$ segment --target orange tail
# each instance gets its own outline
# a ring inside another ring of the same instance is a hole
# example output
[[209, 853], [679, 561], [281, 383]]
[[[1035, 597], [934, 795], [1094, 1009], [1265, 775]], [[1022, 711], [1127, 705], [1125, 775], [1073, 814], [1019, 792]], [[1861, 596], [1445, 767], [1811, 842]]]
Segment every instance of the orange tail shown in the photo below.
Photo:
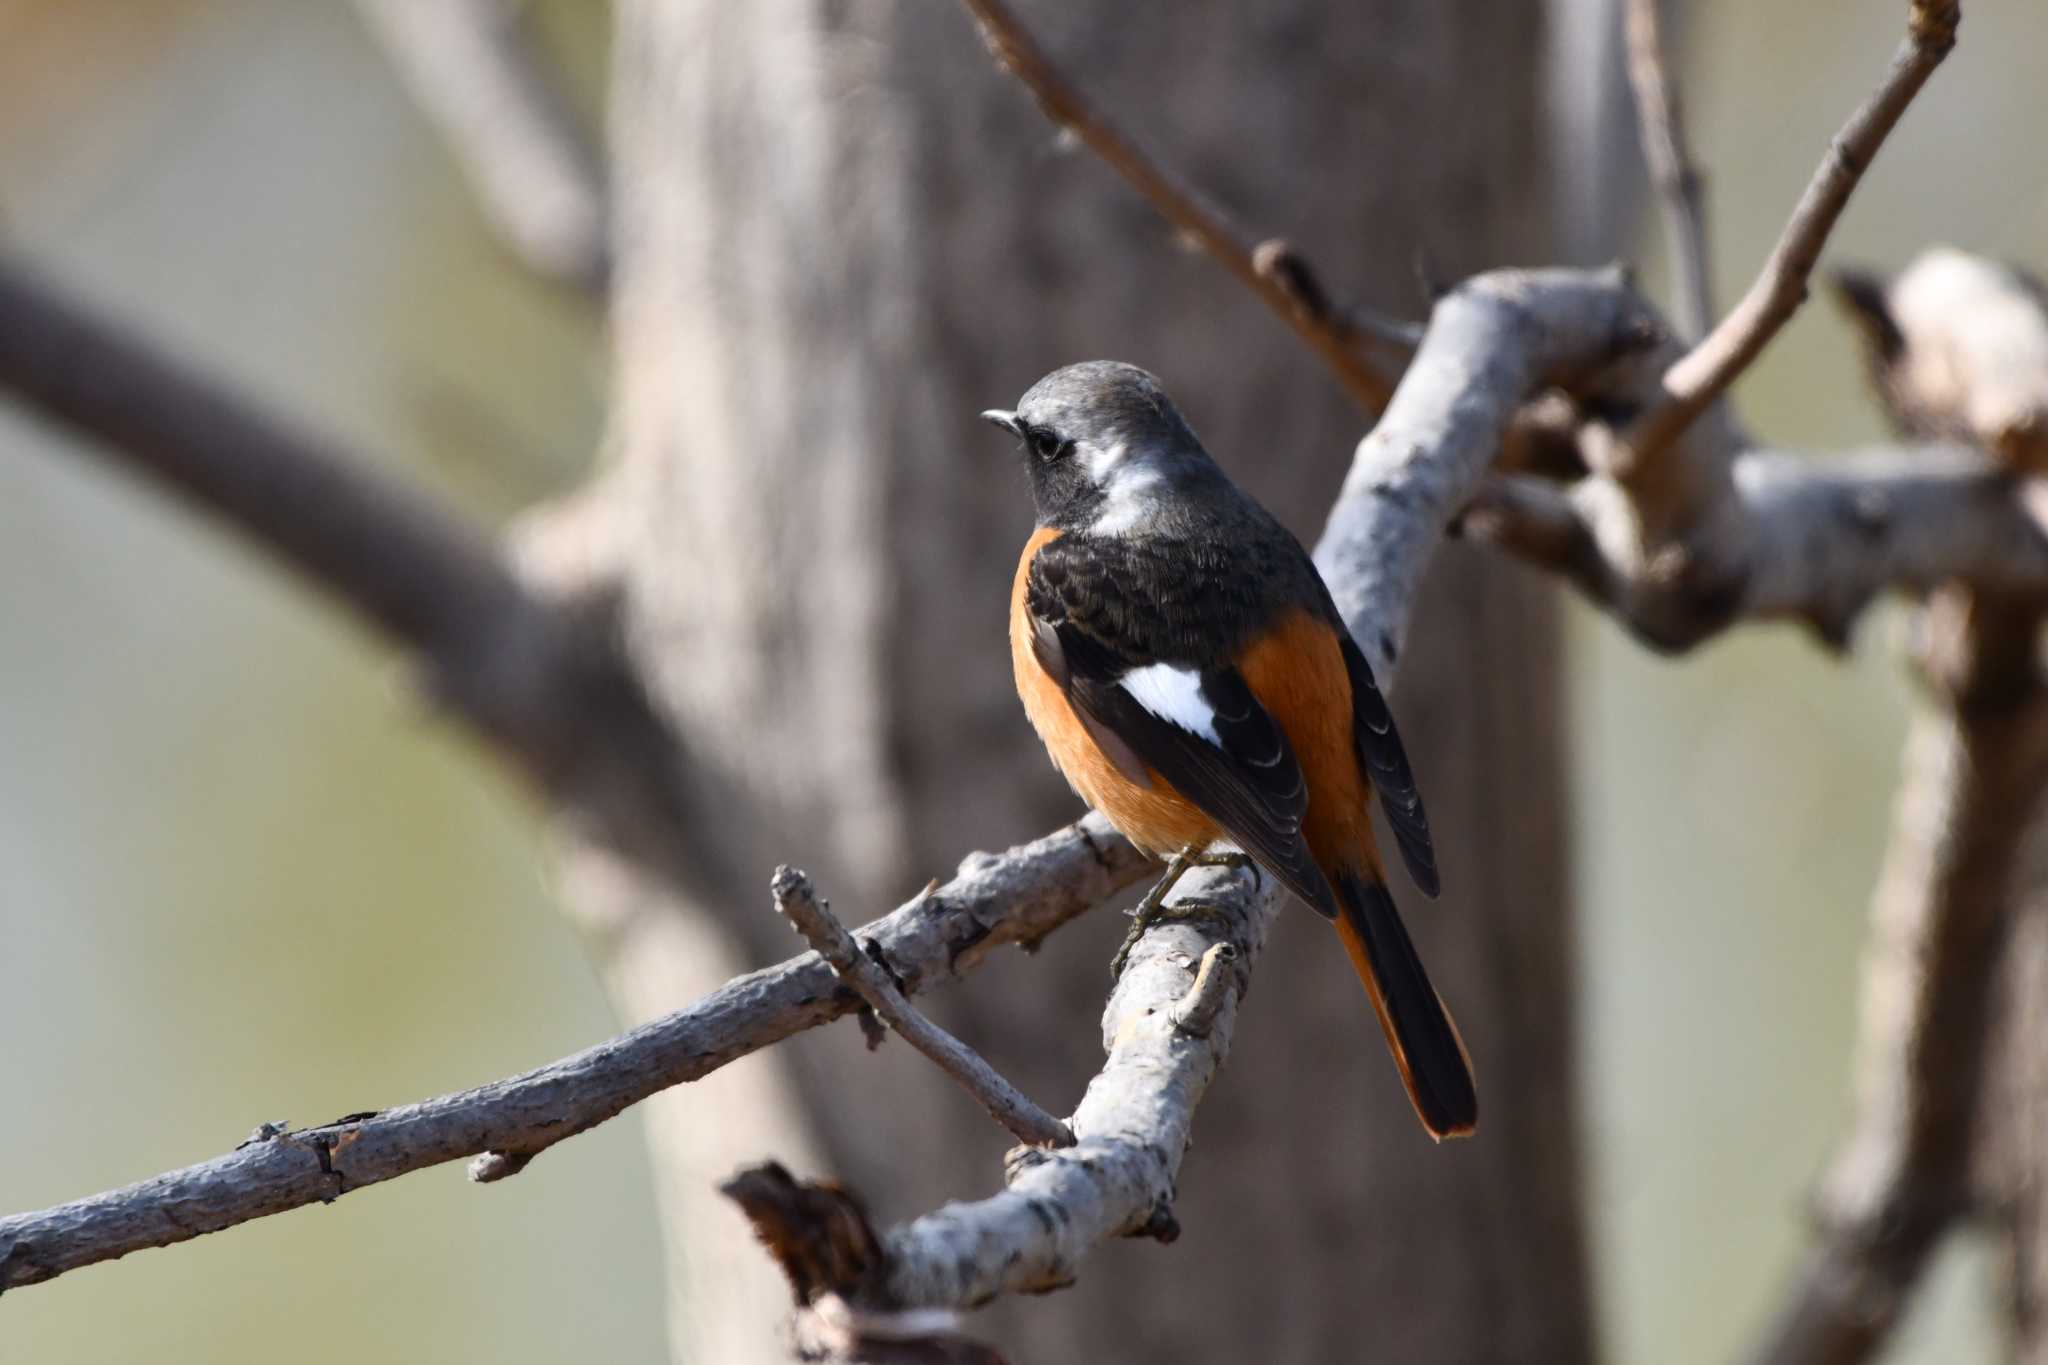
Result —
[[1469, 1058], [1452, 1018], [1433, 988], [1384, 883], [1341, 871], [1331, 879], [1341, 908], [1335, 925], [1361, 981], [1365, 984], [1418, 1117], [1433, 1139], [1469, 1135], [1477, 1126], [1477, 1099]]

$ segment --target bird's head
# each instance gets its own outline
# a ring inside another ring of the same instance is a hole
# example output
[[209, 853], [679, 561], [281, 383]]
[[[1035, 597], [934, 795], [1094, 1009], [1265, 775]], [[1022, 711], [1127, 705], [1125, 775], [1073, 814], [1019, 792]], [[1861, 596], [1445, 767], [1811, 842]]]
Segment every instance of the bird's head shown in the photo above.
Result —
[[1119, 362], [1092, 361], [1066, 366], [1042, 378], [1027, 391], [1014, 411], [994, 409], [980, 415], [1018, 437], [1041, 525], [1100, 534], [1126, 533], [1146, 525], [1161, 502], [1192, 481], [1205, 481], [1214, 475], [1214, 465], [1156, 378], [1139, 367]]

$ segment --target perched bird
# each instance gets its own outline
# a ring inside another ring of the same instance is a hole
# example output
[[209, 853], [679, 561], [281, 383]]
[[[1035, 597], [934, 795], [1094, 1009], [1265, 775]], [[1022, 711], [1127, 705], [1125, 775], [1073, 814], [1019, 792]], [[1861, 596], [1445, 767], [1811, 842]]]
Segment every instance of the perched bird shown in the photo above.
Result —
[[1375, 788], [1415, 885], [1433, 897], [1439, 882], [1427, 821], [1393, 718], [1312, 561], [1297, 539], [1219, 469], [1153, 376], [1129, 364], [1099, 361], [1066, 366], [1037, 382], [1015, 409], [981, 414], [1018, 438], [1036, 506], [1036, 528], [1025, 547], [1012, 590], [1011, 640], [1016, 684], [1030, 720], [1070, 785], [1136, 845], [1168, 860], [1167, 875], [1142, 902], [1131, 941], [1161, 916], [1164, 895], [1188, 866], [1220, 860], [1212, 845], [1233, 843], [1300, 900], [1333, 922], [1372, 1001], [1417, 1114], [1433, 1138], [1467, 1134], [1476, 1126], [1476, 1096], [1466, 1051], [1400, 919], [1385, 882], [1367, 806]]

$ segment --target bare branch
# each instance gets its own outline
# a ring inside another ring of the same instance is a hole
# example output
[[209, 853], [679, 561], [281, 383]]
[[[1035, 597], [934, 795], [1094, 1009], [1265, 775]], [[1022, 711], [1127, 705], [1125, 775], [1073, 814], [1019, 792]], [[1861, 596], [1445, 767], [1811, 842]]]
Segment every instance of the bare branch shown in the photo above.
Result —
[[1855, 1131], [1824, 1181], [1817, 1211], [1819, 1237], [1753, 1358], [1757, 1365], [1848, 1365], [1873, 1358], [1900, 1318], [1930, 1253], [1967, 1204], [1972, 1132], [1983, 1084], [1994, 982], [2014, 872], [2025, 846], [2033, 801], [2048, 766], [2048, 700], [2031, 660], [2040, 618], [2035, 610], [2014, 612], [1960, 590], [1950, 590], [1929, 609], [1936, 702], [1923, 707], [1909, 738], [1892, 836], [1874, 900], [1862, 1000], [1859, 1100]]
[[1470, 501], [1526, 401], [1549, 388], [1580, 389], [1640, 354], [1644, 336], [1656, 329], [1655, 317], [1615, 271], [1498, 271], [1469, 281], [1437, 301], [1425, 337], [1384, 416], [1362, 442], [1316, 551], [1316, 562], [1378, 678], [1391, 678], [1416, 586], [1442, 531]]
[[253, 408], [219, 386], [63, 299], [17, 265], [0, 260], [0, 384], [35, 410], [94, 438], [93, 450], [221, 518], [416, 656], [430, 692], [516, 762], [590, 835], [687, 889], [701, 877], [687, 835], [701, 794], [680, 742], [648, 702], [606, 616], [595, 604], [557, 603], [531, 593], [472, 530], [327, 444]]
[[1626, 438], [1641, 460], [1661, 451], [1746, 369], [1806, 298], [1808, 278], [1827, 239], [1861, 176], [1915, 95], [1954, 45], [1961, 12], [1955, 0], [1909, 0], [1908, 32], [1877, 90], [1855, 111], [1830, 146], [1755, 282], [1735, 308], [1663, 376], [1664, 397], [1635, 423]]
[[504, 0], [355, 0], [367, 26], [380, 41], [415, 100], [436, 125], [492, 224], [514, 255], [536, 273], [602, 296], [609, 272], [608, 212], [603, 174], [589, 139], [577, 124], [562, 95], [526, 43], [515, 9]]
[[[1888, 289], [1859, 276], [1846, 288], [1868, 338], [1879, 388], [1904, 429], [1948, 443], [1821, 457], [1741, 450], [1724, 419], [1702, 421], [1655, 463], [1657, 478], [1643, 479], [1592, 444], [1590, 462], [1606, 471], [1566, 487], [1525, 478], [1493, 480], [1463, 518], [1466, 532], [1567, 577], [1644, 641], [1663, 650], [1688, 649], [1742, 619], [1793, 619], [1808, 623], [1829, 645], [1844, 645], [1861, 609], [1887, 589], [1923, 593], [1953, 579], [2004, 595], [2048, 594], [2048, 528], [2037, 476], [2042, 432], [2048, 432], [2048, 316], [2039, 287], [2023, 275], [1950, 250], [1923, 255]], [[1604, 403], [1626, 407], [1643, 391], [1641, 374], [1622, 366], [1587, 392]], [[2002, 452], [1993, 458], [1958, 441]]]
[[1073, 1132], [1010, 1083], [974, 1051], [923, 1016], [908, 1001], [876, 960], [872, 959], [818, 899], [806, 874], [785, 865], [778, 868], [770, 884], [777, 908], [824, 959], [838, 977], [856, 991], [874, 1013], [972, 1095], [1002, 1125], [1022, 1142], [1037, 1146], [1066, 1147], [1074, 1144]]
[[1663, 212], [1672, 264], [1674, 312], [1680, 332], [1690, 341], [1704, 335], [1713, 313], [1710, 265], [1703, 206], [1703, 182], [1686, 142], [1677, 85], [1670, 75], [1667, 46], [1662, 40], [1658, 0], [1625, 0], [1624, 13], [1628, 74], [1637, 110], [1639, 139]]
[[1346, 390], [1370, 413], [1383, 410], [1393, 387], [1386, 361], [1403, 350], [1398, 327], [1376, 321], [1360, 322], [1361, 312], [1334, 305], [1305, 259], [1283, 240], [1254, 241], [1232, 223], [1222, 209], [1174, 174], [1099, 110], [1063, 74], [1002, 0], [963, 0], [996, 61], [1029, 89], [1048, 118], [1081, 140], [1152, 205], [1171, 224], [1232, 273], [1289, 324], [1334, 373]]
[[[536, 1070], [480, 1088], [303, 1130], [268, 1124], [232, 1154], [52, 1209], [0, 1218], [0, 1292], [143, 1249], [167, 1245], [343, 1194], [430, 1166], [495, 1152], [480, 1176], [501, 1177], [555, 1143], [595, 1126], [661, 1090], [704, 1076], [728, 1062], [854, 1011], [862, 1002], [817, 954], [809, 954], [736, 980], [678, 1013]], [[1000, 855], [974, 854], [952, 881], [861, 930], [907, 995], [963, 976], [1004, 944], [1030, 945], [1140, 877], [1155, 864], [1093, 817]]]
[[1610, 483], [1590, 479], [1569, 490], [1535, 479], [1497, 479], [1484, 488], [1462, 518], [1463, 531], [1566, 578], [1644, 642], [1667, 653], [1690, 649], [1742, 620], [1792, 620], [1811, 625], [1830, 645], [1843, 645], [1862, 608], [1886, 591], [1924, 592], [1955, 578], [2014, 593], [2048, 594], [2048, 533], [2025, 505], [2009, 472], [1973, 448], [1937, 445], [1874, 450], [1821, 457], [1774, 451], [1747, 451], [1734, 461], [1730, 498], [1691, 538], [1646, 556], [1628, 500]]
[[[1234, 945], [1248, 971], [1258, 954], [1279, 895], [1270, 879], [1217, 868], [1185, 877], [1168, 904], [1210, 906], [1214, 917], [1199, 923], [1184, 921], [1159, 926], [1140, 939], [1111, 997], [1102, 1023], [1108, 1059], [1069, 1121], [1077, 1143], [1065, 1149], [1030, 1149], [1012, 1155], [1005, 1192], [972, 1204], [956, 1204], [879, 1235], [879, 1254], [838, 1264], [838, 1276], [819, 1286], [864, 1309], [967, 1308], [1004, 1293], [1045, 1291], [1070, 1282], [1084, 1253], [1113, 1236], [1172, 1234], [1171, 1199], [1195, 1107], [1227, 1054], [1242, 982], [1232, 980], [1200, 1036], [1188, 1034], [1172, 1021], [1172, 1008], [1187, 993], [1196, 964], [1218, 945]], [[818, 1232], [796, 1239], [799, 1245], [816, 1245]], [[793, 1276], [801, 1300], [806, 1287]]]
[[[2040, 582], [2023, 598], [1984, 574], [1935, 593], [1919, 629], [1928, 694], [1909, 737], [1891, 841], [1874, 899], [1860, 1023], [1858, 1109], [1854, 1132], [1827, 1175], [1818, 1202], [1819, 1236], [1754, 1358], [1761, 1365], [1844, 1365], [1872, 1358], [1891, 1334], [1934, 1247], [1971, 1200], [1978, 1145], [1998, 1132], [1984, 1123], [1992, 1008], [2015, 887], [2048, 764], [2048, 698], [2036, 650], [2048, 593]], [[1880, 394], [1901, 428], [1973, 438], [2024, 468], [2041, 396], [2048, 391], [2048, 309], [2035, 282], [1958, 252], [1925, 253], [1890, 288], [1857, 290]]]

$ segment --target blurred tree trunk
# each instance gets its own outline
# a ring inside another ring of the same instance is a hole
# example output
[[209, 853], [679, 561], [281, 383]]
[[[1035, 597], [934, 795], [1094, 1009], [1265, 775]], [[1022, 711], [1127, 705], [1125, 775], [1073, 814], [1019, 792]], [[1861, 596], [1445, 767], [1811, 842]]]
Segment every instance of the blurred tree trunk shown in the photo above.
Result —
[[[618, 230], [613, 461], [550, 547], [584, 574], [617, 583], [630, 640], [699, 759], [734, 795], [700, 843], [716, 849], [715, 908], [658, 904], [591, 847], [565, 851], [566, 892], [590, 922], [624, 1011], [640, 1017], [698, 993], [739, 965], [791, 952], [764, 894], [775, 861], [804, 864], [851, 921], [885, 909], [973, 849], [1018, 841], [1078, 813], [1026, 727], [1007, 678], [1005, 592], [1030, 514], [1009, 450], [973, 418], [1061, 363], [1112, 355], [1159, 371], [1224, 464], [1311, 541], [1365, 423], [1299, 344], [1211, 263], [1179, 251], [1155, 215], [1088, 155], [1069, 153], [951, 5], [894, 0], [620, 1], [613, 118]], [[1366, 1003], [1328, 934], [1304, 915], [1285, 926], [1257, 981], [1232, 1066], [1204, 1108], [1179, 1207], [1186, 1240], [1107, 1249], [1065, 1295], [1003, 1308], [986, 1326], [1023, 1361], [1173, 1359], [1586, 1360], [1593, 1350], [1580, 1179], [1555, 613], [1548, 593], [1452, 549], [1430, 582], [1396, 697], [1440, 834], [1448, 891], [1438, 906], [1404, 892], [1418, 938], [1463, 1026], [1482, 1078], [1485, 1120], [1478, 1140], [1434, 1150], [1414, 1126]], [[1438, 0], [1202, 6], [1144, 3], [1026, 7], [1051, 49], [1169, 160], [1249, 222], [1289, 236], [1360, 301], [1418, 316], [1415, 261], [1443, 277], [1556, 255], [1558, 205], [1547, 173], [1541, 7]], [[900, 1044], [866, 1054], [851, 1023], [671, 1096], [654, 1117], [655, 1160], [673, 1250], [679, 1359], [776, 1359], [786, 1298], [710, 1186], [744, 1154], [828, 1167], [892, 1219], [995, 1188], [1005, 1136]], [[1097, 1029], [1116, 917], [1104, 915], [931, 1006], [1049, 1108], [1069, 1108], [1101, 1059]]]

